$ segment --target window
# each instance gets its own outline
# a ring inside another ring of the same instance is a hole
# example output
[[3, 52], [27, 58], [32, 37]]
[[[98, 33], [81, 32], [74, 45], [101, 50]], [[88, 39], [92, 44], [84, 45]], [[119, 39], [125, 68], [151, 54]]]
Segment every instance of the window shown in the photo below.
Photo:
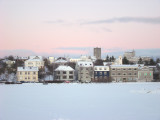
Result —
[[118, 73], [118, 75], [121, 75], [121, 73]]
[[63, 76], [63, 79], [67, 79], [67, 76]]
[[95, 72], [95, 75], [97, 75], [97, 72]]
[[66, 71], [63, 71], [63, 74], [66, 74]]
[[22, 72], [20, 72], [20, 75], [22, 75]]
[[126, 73], [123, 73], [123, 75], [126, 75]]
[[128, 73], [128, 75], [132, 75], [132, 73]]
[[30, 79], [30, 77], [27, 78]]
[[34, 81], [36, 78], [37, 77], [33, 77]]
[[116, 70], [120, 71], [122, 69], [119, 68]]
[[107, 75], [107, 72], [104, 72], [104, 75]]
[[28, 75], [30, 75], [30, 72], [28, 72]]
[[27, 72], [24, 73], [27, 75]]
[[134, 70], [137, 70], [135, 67]]
[[134, 75], [137, 75], [137, 73], [134, 73]]
[[107, 70], [107, 68], [104, 68], [104, 70]]
[[124, 68], [123, 70], [125, 71], [127, 69]]
[[102, 75], [102, 72], [99, 72], [99, 75]]
[[33, 72], [34, 76], [36, 73], [37, 72]]
[[27, 80], [27, 77], [24, 78]]
[[132, 70], [130, 67], [128, 70]]
[[115, 68], [111, 69], [114, 70], [115, 70]]
[[69, 76], [69, 79], [73, 79], [73, 76]]
[[69, 74], [73, 74], [73, 71], [70, 71]]
[[102, 70], [102, 68], [99, 68], [99, 70]]

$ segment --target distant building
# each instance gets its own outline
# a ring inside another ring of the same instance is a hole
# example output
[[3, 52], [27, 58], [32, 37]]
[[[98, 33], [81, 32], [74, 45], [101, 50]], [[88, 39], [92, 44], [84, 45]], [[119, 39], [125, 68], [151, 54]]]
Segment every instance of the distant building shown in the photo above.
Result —
[[149, 62], [147, 63], [149, 63], [151, 59], [151, 57], [147, 56], [138, 56], [140, 57], [136, 56], [135, 55], [135, 51], [133, 50], [134, 51], [129, 51], [124, 53], [124, 57], [126, 57], [129, 61], [129, 62], [134, 64], [138, 64], [139, 59], [141, 58], [143, 63]]
[[31, 59], [26, 60], [25, 63], [25, 67], [34, 67], [43, 68], [44, 66], [44, 62], [41, 56], [33, 56], [35, 57], [31, 56], [29, 58]]
[[128, 60], [129, 59], [133, 57], [135, 57], [135, 51], [134, 50], [132, 51], [128, 51], [124, 53], [124, 58], [125, 56]]
[[16, 60], [25, 61], [29, 59], [29, 57], [23, 57], [15, 56], [14, 59]]
[[94, 66], [94, 80], [92, 81], [97, 82], [109, 82], [110, 81], [109, 74], [109, 66]]
[[18, 67], [17, 70], [17, 81], [23, 82], [21, 81], [26, 82], [38, 82], [38, 67]]
[[111, 70], [110, 68], [111, 72], [111, 78], [113, 82], [131, 82], [135, 81], [133, 82], [137, 81], [138, 77], [138, 65], [112, 65], [110, 66]]
[[94, 55], [96, 58], [97, 59], [101, 59], [101, 48], [96, 47], [95, 49], [94, 47]]
[[149, 82], [153, 81], [153, 69], [147, 66], [142, 66], [144, 67], [139, 67], [138, 72], [138, 82]]
[[51, 57], [48, 57], [49, 64], [53, 64], [55, 62], [55, 58], [50, 56]]
[[56, 69], [55, 68], [54, 75], [55, 80], [60, 81], [71, 81], [75, 80], [75, 78], [74, 74], [75, 70], [69, 66], [65, 66], [61, 65]]
[[93, 66], [93, 62], [85, 61], [78, 61], [76, 64], [76, 73], [77, 79], [81, 82], [91, 82], [91, 80], [92, 80], [94, 76], [93, 71], [94, 73]]
[[11, 67], [14, 63], [15, 65], [16, 61], [10, 60], [4, 60], [2, 61], [6, 63], [8, 67]]

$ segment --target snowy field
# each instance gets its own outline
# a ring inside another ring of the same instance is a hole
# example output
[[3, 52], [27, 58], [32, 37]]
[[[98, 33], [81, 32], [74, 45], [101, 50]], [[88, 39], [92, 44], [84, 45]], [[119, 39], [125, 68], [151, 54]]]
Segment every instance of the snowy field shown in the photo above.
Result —
[[62, 84], [51, 84], [45, 85], [38, 83], [33, 84], [11, 85], [4, 85], [0, 84], [0, 120], [160, 120], [160, 83], [120, 83], [98, 84], [80, 84], [76, 83]]

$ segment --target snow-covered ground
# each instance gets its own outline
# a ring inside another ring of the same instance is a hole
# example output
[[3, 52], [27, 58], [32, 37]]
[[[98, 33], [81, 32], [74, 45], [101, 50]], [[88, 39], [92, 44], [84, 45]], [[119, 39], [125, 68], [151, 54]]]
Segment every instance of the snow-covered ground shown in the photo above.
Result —
[[38, 83], [33, 84], [8, 85], [4, 85], [0, 84], [0, 120], [160, 120], [160, 83], [127, 83], [91, 84], [84, 84], [74, 83], [64, 84], [66, 83], [60, 84], [51, 84], [45, 85]]

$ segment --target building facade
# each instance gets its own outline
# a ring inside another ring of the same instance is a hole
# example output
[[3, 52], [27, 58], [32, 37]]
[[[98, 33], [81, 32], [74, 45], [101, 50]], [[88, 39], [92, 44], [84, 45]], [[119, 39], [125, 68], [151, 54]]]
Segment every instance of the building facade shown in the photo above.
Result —
[[33, 67], [44, 68], [44, 62], [42, 58], [38, 56], [34, 57], [30, 57], [30, 59], [26, 60], [25, 63], [25, 67]]
[[110, 67], [111, 74], [111, 78], [113, 82], [133, 82], [137, 81], [138, 77], [138, 66], [136, 65], [112, 65], [110, 66], [111, 68]]
[[94, 47], [94, 55], [96, 58], [97, 59], [101, 59], [101, 48], [96, 47], [95, 49]]
[[149, 82], [153, 81], [153, 69], [146, 66], [142, 67], [141, 66], [138, 70], [138, 82]]
[[17, 70], [17, 81], [22, 82], [38, 82], [38, 67], [18, 67]]
[[75, 79], [75, 72], [74, 74], [75, 70], [69, 66], [64, 66], [62, 65], [60, 66], [56, 69], [55, 69], [54, 73], [54, 77], [56, 81], [74, 81]]
[[94, 66], [94, 77], [93, 82], [110, 82], [109, 71], [109, 66]]
[[87, 83], [92, 81], [90, 80], [92, 80], [94, 76], [93, 63], [88, 61], [78, 61], [76, 65], [76, 75], [77, 77], [76, 78], [81, 82], [86, 82]]

